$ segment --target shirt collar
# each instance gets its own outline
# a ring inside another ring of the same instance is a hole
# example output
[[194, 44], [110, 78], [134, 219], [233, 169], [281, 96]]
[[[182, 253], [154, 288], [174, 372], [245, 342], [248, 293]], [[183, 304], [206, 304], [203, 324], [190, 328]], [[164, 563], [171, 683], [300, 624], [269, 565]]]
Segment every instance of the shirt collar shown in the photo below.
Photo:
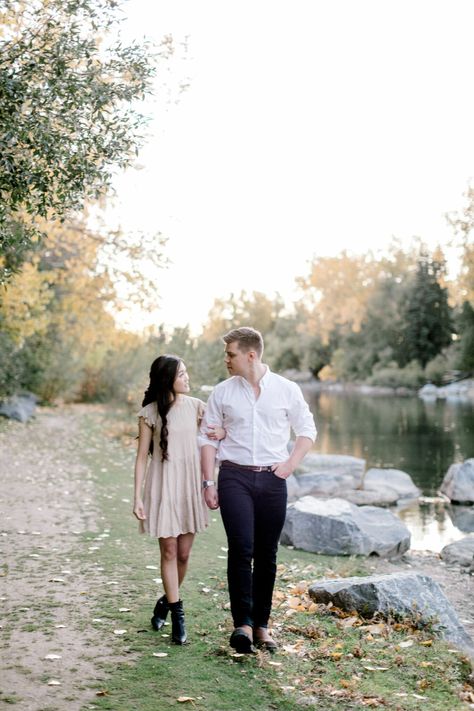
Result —
[[[263, 364], [266, 370], [265, 372], [257, 384], [262, 388], [267, 387], [270, 379], [271, 373], [269, 366], [265, 364]], [[242, 376], [238, 376], [242, 384], [247, 387], [251, 387], [249, 382]]]

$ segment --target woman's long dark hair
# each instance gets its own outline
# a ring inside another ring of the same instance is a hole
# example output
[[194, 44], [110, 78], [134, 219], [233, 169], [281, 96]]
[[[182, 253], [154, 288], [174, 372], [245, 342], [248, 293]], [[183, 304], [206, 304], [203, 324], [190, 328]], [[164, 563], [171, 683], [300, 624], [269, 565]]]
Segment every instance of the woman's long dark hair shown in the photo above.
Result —
[[[178, 356], [172, 355], [162, 355], [153, 361], [150, 370], [150, 382], [148, 388], [145, 392], [142, 404], [143, 407], [153, 402], [157, 402], [157, 407], [161, 420], [161, 426], [159, 443], [162, 455], [161, 459], [164, 461], [168, 459], [168, 438], [167, 415], [174, 401], [176, 396], [173, 389], [173, 385], [182, 361]], [[153, 438], [150, 444], [150, 455], [153, 451]]]

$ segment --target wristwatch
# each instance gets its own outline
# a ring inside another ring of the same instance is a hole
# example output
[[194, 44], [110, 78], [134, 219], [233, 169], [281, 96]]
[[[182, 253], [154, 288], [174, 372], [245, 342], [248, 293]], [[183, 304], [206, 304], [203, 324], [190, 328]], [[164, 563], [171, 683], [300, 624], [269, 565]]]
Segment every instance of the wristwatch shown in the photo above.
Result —
[[205, 489], [212, 486], [215, 486], [215, 481], [213, 480], [203, 480], [202, 483], [202, 488]]

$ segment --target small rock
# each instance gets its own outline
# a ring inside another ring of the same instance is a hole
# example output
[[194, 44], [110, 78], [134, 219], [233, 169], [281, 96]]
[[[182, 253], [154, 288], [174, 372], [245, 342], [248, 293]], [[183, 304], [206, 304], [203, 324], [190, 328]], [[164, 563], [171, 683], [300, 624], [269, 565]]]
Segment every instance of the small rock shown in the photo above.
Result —
[[474, 534], [473, 534], [447, 545], [441, 550], [440, 555], [442, 559], [449, 563], [456, 563], [464, 567], [470, 566], [472, 562], [474, 554]]

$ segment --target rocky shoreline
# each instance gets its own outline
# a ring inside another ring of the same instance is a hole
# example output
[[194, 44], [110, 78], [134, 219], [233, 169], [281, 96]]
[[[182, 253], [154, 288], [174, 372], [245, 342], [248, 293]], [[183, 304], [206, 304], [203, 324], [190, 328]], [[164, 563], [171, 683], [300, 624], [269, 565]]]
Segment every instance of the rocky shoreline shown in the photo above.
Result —
[[418, 396], [427, 400], [437, 399], [474, 401], [474, 378], [465, 379], [439, 387], [429, 383], [419, 389], [402, 386], [395, 387], [387, 386], [374, 386], [362, 383], [333, 381], [320, 381], [314, 378], [311, 373], [291, 370], [282, 374], [286, 377], [298, 383], [303, 391], [309, 394], [320, 392], [326, 392], [336, 394], [356, 394], [368, 396], [392, 396], [403, 397]]

